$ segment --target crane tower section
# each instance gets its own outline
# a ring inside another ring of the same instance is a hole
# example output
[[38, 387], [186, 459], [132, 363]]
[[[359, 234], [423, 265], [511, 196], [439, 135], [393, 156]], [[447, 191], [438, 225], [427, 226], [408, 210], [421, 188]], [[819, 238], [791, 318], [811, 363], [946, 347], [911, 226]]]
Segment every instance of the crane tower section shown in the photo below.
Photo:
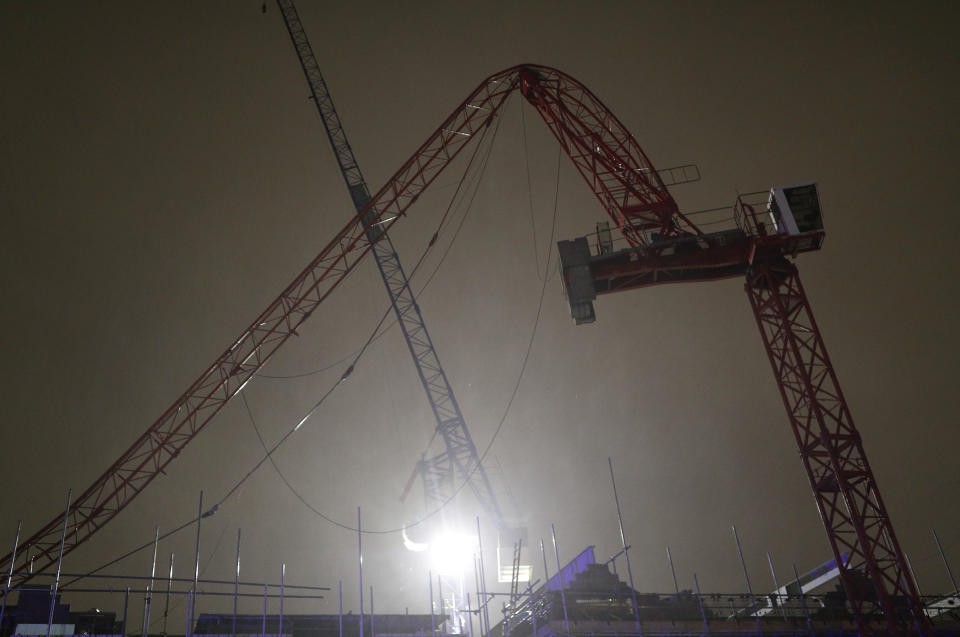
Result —
[[730, 211], [730, 226], [707, 234], [697, 231], [642, 235], [641, 241], [620, 250], [610, 250], [609, 241], [591, 241], [587, 237], [557, 242], [571, 315], [578, 324], [595, 322], [594, 302], [598, 295], [659, 284], [716, 280], [744, 275], [745, 288], [763, 340], [809, 482], [853, 613], [865, 634], [868, 605], [879, 606], [887, 620], [890, 634], [900, 634], [906, 625], [926, 630], [926, 619], [913, 581], [821, 336], [794, 263], [790, 259], [800, 253], [820, 250], [825, 235], [816, 183], [803, 183], [740, 196]]
[[376, 263], [436, 422], [436, 430], [446, 447], [440, 455], [418, 462], [428, 507], [441, 506], [455, 494], [454, 478], [458, 477], [465, 481], [485, 512], [502, 525], [502, 512], [467, 426], [466, 421], [441, 362], [392, 240], [374, 220], [376, 209], [368, 206], [371, 198], [370, 193], [308, 39], [293, 0], [278, 0], [278, 5], [324, 126], [357, 214], [363, 215]]

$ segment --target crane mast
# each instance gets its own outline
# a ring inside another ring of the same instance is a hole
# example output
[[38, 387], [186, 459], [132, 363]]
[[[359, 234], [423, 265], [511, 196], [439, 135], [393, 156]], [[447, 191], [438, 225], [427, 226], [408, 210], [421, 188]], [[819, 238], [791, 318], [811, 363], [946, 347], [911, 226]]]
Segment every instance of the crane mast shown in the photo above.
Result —
[[[465, 481], [484, 510], [501, 525], [503, 516], [486, 472], [481, 462], [453, 389], [444, 370], [390, 236], [380, 232], [380, 226], [370, 225], [367, 231], [373, 254], [396, 316], [436, 421], [436, 431], [444, 442], [445, 451], [438, 455], [418, 461], [418, 469], [422, 479], [428, 508], [441, 505], [454, 495], [454, 478], [458, 476]], [[277, 0], [288, 31], [357, 213], [363, 212], [370, 200], [370, 194], [345, 132], [297, 11], [293, 0]], [[363, 213], [370, 219], [376, 214], [372, 208]]]
[[590, 246], [586, 237], [558, 242], [563, 278], [573, 319], [578, 325], [596, 320], [593, 301], [601, 294], [667, 283], [698, 282], [746, 276], [745, 288], [751, 304], [852, 611], [863, 633], [868, 632], [864, 611], [873, 603], [883, 611], [890, 634], [900, 634], [907, 625], [929, 633], [928, 621], [846, 403], [792, 258], [801, 253], [820, 249], [824, 235], [816, 184], [808, 183], [740, 197], [732, 212], [733, 226], [706, 234], [684, 217], [640, 150], [632, 155], [641, 162], [632, 166], [619, 158], [630, 155], [632, 139], [616, 121], [584, 118], [582, 111], [590, 96], [554, 87], [529, 71], [521, 71], [523, 93], [538, 109], [623, 234], [629, 247], [616, 251], [611, 244]]
[[[528, 102], [536, 108], [628, 244], [615, 251], [611, 240], [592, 247], [586, 237], [558, 242], [564, 283], [573, 317], [578, 324], [596, 321], [593, 304], [598, 295], [660, 284], [746, 277], [745, 286], [853, 614], [862, 634], [871, 632], [864, 612], [873, 604], [884, 613], [887, 634], [902, 635], [910, 624], [925, 635], [931, 632], [916, 586], [903, 555], [792, 259], [799, 253], [819, 250], [824, 236], [816, 184], [802, 184], [738, 198], [731, 227], [705, 233], [681, 213], [662, 180], [630, 133], [586, 87], [556, 68], [522, 64], [489, 76], [461, 103], [369, 201], [357, 206], [358, 212], [283, 291], [198, 378], [78, 499], [68, 512], [58, 516], [21, 544], [32, 546], [39, 572], [54, 563], [62, 528], [66, 528], [63, 555], [68, 554], [111, 520], [143, 490], [257, 373], [372, 249], [383, 243], [390, 228], [474, 137], [489, 125], [511, 93], [519, 88]], [[364, 184], [355, 161], [341, 163], [349, 187]], [[19, 555], [18, 583], [28, 578], [22, 571], [28, 556]], [[355, 203], [368, 196], [364, 186], [351, 191]], [[327, 128], [336, 148], [343, 130]], [[0, 563], [5, 569], [13, 556], [7, 555]]]
[[[856, 617], [863, 617], [868, 600], [876, 599], [886, 616], [918, 624], [925, 620], [923, 607], [915, 603], [919, 598], [868, 461], [819, 331], [795, 265], [785, 259], [769, 259], [757, 263], [746, 276], [745, 288], [766, 348], [814, 496], [832, 548], [836, 555], [849, 554], [849, 559], [836, 561]], [[857, 577], [853, 568], [862, 568], [870, 578]]]

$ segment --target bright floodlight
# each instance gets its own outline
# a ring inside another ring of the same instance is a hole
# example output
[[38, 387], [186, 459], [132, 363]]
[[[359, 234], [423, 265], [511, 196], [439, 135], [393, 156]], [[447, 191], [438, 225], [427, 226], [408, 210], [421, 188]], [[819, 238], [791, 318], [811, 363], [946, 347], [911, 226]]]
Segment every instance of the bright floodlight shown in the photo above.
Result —
[[478, 552], [479, 541], [477, 535], [471, 535], [448, 530], [437, 537], [430, 543], [431, 562], [436, 573], [449, 576], [460, 575], [472, 568], [474, 555]]

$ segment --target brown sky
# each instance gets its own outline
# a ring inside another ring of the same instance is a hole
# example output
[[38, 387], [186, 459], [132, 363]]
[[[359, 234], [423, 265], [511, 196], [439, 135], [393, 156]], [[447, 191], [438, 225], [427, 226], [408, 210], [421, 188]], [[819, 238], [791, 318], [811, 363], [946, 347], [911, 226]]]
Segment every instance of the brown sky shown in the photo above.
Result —
[[[625, 123], [657, 166], [698, 163], [705, 179], [673, 192], [685, 211], [730, 204], [739, 192], [810, 179], [819, 181], [828, 235], [823, 251], [800, 258], [803, 280], [902, 544], [913, 559], [924, 591], [948, 589], [928, 531], [935, 526], [960, 568], [955, 363], [958, 349], [954, 198], [958, 69], [952, 3], [793, 4], [789, 3], [358, 3], [330, 8], [302, 0], [301, 15], [367, 180], [376, 189], [485, 75], [524, 61], [556, 66], [588, 85]], [[249, 2], [0, 6], [2, 285], [4, 308], [2, 375], [5, 499], [0, 505], [0, 546], [9, 546], [19, 517], [30, 532], [58, 513], [67, 488], [84, 490], [250, 322], [348, 218], [350, 204], [277, 9]], [[594, 543], [602, 557], [616, 550], [618, 538], [605, 458], [615, 460], [638, 589], [664, 592], [673, 586], [662, 548], [670, 544], [684, 588], [695, 570], [706, 590], [743, 589], [729, 525], [737, 524], [756, 586], [770, 588], [763, 552], [772, 552], [779, 571], [812, 568], [830, 553], [740, 281], [649, 289], [599, 299], [596, 325], [574, 327], [556, 278], [549, 283], [532, 355], [511, 412], [491, 451], [509, 488], [501, 497], [539, 539], [556, 522], [563, 559]], [[526, 114], [536, 237], [532, 235], [519, 103], [509, 103], [484, 181], [458, 240], [419, 302], [478, 446], [486, 446], [503, 413], [529, 340], [540, 289], [533, 246], [544, 264], [552, 206], [557, 147], [531, 109]], [[394, 528], [418, 513], [396, 499], [433, 426], [401, 336], [395, 329], [372, 348], [357, 370], [276, 460], [317, 508], [349, 524], [360, 505], [370, 528]], [[290, 581], [347, 587], [346, 605], [355, 607], [354, 536], [314, 517], [266, 467], [203, 530], [205, 575], [229, 578], [234, 533], [244, 528], [245, 577], [274, 580], [286, 561]], [[259, 447], [239, 402], [230, 406], [134, 504], [66, 561], [69, 572], [90, 568], [192, 516], [200, 489], [216, 500], [257, 460]], [[265, 371], [290, 375], [322, 367], [358, 347], [385, 307], [386, 298], [372, 263], [362, 267]], [[426, 571], [391, 535], [368, 538], [365, 577], [377, 588], [377, 610], [427, 611]], [[258, 380], [247, 395], [268, 440], [277, 440], [341, 371], [295, 380]], [[603, 214], [566, 162], [561, 168], [558, 239], [584, 235]], [[450, 189], [426, 196], [392, 234], [405, 264], [421, 254]], [[176, 550], [182, 575], [193, 544], [187, 533], [160, 546], [162, 556]], [[141, 555], [116, 570], [146, 573], [149, 556]], [[334, 602], [292, 611], [335, 612]]]

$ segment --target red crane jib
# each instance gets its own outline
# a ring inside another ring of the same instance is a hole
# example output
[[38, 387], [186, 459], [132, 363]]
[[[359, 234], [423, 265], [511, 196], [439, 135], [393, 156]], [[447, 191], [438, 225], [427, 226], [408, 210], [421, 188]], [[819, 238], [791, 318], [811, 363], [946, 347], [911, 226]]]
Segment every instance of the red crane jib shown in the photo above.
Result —
[[[63, 551], [65, 556], [92, 536], [159, 476], [179, 453], [256, 374], [270, 358], [333, 291], [367, 253], [382, 233], [369, 231], [374, 226], [387, 231], [461, 151], [498, 113], [507, 97], [520, 85], [522, 73], [527, 77], [528, 96], [540, 95], [542, 115], [557, 107], [579, 118], [553, 127], [554, 134], [568, 138], [568, 151], [586, 178], [586, 148], [601, 149], [606, 165], [617, 158], [618, 172], [587, 180], [613, 218], [624, 217], [616, 202], [624, 206], [673, 201], [648, 160], [628, 132], [585, 86], [559, 71], [543, 66], [519, 65], [485, 78], [370, 200], [369, 204], [352, 218], [280, 294], [187, 389], [97, 480], [75, 499], [70, 511]], [[59, 515], [20, 544], [30, 549], [38, 573], [55, 562], [64, 515]], [[17, 572], [25, 570], [27, 554], [17, 555]], [[8, 565], [12, 555], [6, 555], [1, 564]]]

